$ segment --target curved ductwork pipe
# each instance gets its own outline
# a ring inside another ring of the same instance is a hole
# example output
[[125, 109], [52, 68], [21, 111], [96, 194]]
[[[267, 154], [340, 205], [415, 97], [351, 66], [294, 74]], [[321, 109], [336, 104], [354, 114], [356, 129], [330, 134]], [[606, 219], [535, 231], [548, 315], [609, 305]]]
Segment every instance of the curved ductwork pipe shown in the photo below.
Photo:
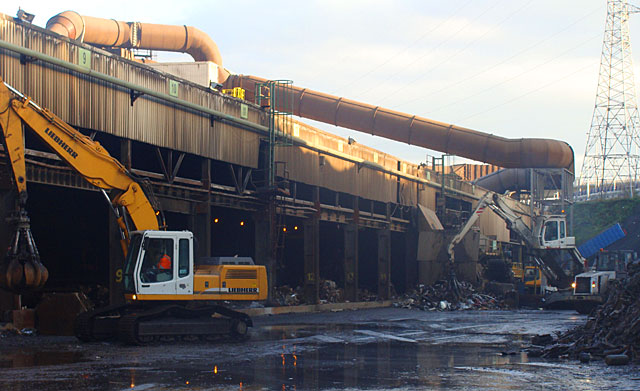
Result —
[[[523, 190], [528, 191], [531, 189], [531, 169], [521, 168], [511, 168], [507, 169], [502, 169], [479, 178], [472, 182], [473, 184], [494, 192], [502, 194], [512, 191], [519, 191]], [[533, 184], [535, 186], [542, 186], [546, 189], [554, 189], [561, 190], [563, 181], [561, 173], [551, 173], [547, 172], [541, 177], [538, 175], [534, 176], [534, 180], [538, 180], [543, 179], [542, 183]]]
[[[294, 86], [290, 87], [293, 95], [293, 114], [306, 118], [367, 133], [401, 142], [508, 168], [569, 168], [573, 173], [574, 156], [572, 148], [565, 142], [547, 139], [509, 139], [379, 107]], [[255, 83], [263, 83], [267, 80], [255, 76], [231, 75], [227, 81], [226, 88], [241, 87], [249, 92], [248, 97], [254, 96]], [[283, 96], [283, 92], [277, 91], [278, 96]]]
[[520, 168], [515, 168], [511, 169], [502, 169], [479, 178], [472, 182], [473, 184], [496, 193], [503, 194], [508, 191], [527, 190], [531, 188], [531, 170]]
[[[573, 172], [574, 157], [572, 148], [565, 142], [546, 139], [509, 139], [374, 106], [294, 86], [291, 90], [293, 94], [293, 110], [295, 115], [430, 149], [508, 168], [567, 168]], [[218, 65], [220, 83], [224, 83], [226, 88], [241, 87], [248, 91], [247, 100], [252, 98], [256, 83], [263, 83], [268, 80], [253, 76], [231, 75], [222, 67], [222, 59], [217, 46], [205, 33], [193, 27], [121, 22], [113, 20], [82, 16], [72, 11], [66, 11], [51, 18], [46, 25], [48, 29], [62, 35], [98, 46], [132, 48], [173, 51], [190, 53], [196, 61], [212, 61]]]
[[108, 19], [83, 16], [73, 11], [65, 11], [49, 19], [46, 28], [55, 33], [96, 46], [130, 48], [135, 48], [188, 53], [197, 61], [210, 61], [218, 64], [218, 81], [222, 84], [228, 77], [230, 73], [223, 68], [221, 55], [215, 42], [205, 33], [195, 27], [187, 26], [178, 26], [133, 22], [124, 22]]

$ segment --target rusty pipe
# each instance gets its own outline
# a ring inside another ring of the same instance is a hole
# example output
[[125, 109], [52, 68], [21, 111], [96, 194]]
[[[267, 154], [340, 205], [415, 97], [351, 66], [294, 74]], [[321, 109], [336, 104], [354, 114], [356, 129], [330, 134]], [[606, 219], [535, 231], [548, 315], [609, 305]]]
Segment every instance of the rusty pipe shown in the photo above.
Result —
[[216, 44], [207, 34], [192, 26], [179, 26], [132, 22], [126, 22], [80, 15], [73, 11], [65, 11], [50, 18], [47, 23], [46, 28], [55, 33], [93, 45], [109, 47], [134, 48], [188, 53], [197, 61], [210, 61], [218, 64], [218, 80], [221, 84], [228, 78], [229, 72], [223, 67], [221, 54]]
[[[568, 168], [573, 172], [574, 159], [573, 150], [566, 142], [546, 139], [509, 139], [350, 100], [298, 87], [293, 87], [294, 100], [293, 111], [298, 116], [360, 131], [386, 138], [508, 168]], [[222, 67], [222, 60], [218, 47], [208, 35], [195, 28], [187, 26], [172, 26], [142, 23], [127, 23], [92, 17], [82, 16], [72, 11], [66, 11], [51, 18], [47, 24], [47, 28], [57, 33], [95, 45], [187, 52], [197, 61], [212, 61], [218, 65], [219, 82], [225, 84], [226, 88], [241, 87], [248, 91], [247, 98], [251, 99], [256, 83], [263, 83], [267, 80], [255, 76], [231, 75]]]
[[[367, 133], [401, 142], [508, 168], [569, 168], [573, 173], [574, 156], [572, 148], [565, 142], [556, 140], [527, 138], [517, 139], [510, 139], [375, 106], [295, 86], [291, 88], [293, 96], [293, 114], [306, 118]], [[243, 75], [230, 75], [225, 84], [225, 88], [241, 87], [245, 89], [247, 99], [253, 99], [256, 83], [263, 83], [268, 80], [259, 77]], [[283, 92], [271, 92], [281, 95]]]

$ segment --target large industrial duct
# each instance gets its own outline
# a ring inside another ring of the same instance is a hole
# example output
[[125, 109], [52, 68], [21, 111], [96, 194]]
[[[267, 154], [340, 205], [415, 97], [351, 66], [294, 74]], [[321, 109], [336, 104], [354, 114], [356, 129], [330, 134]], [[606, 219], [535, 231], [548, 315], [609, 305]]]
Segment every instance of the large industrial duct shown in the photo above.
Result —
[[[543, 168], [570, 168], [573, 172], [573, 149], [565, 142], [547, 139], [509, 139], [379, 107], [294, 86], [291, 87], [293, 96], [293, 114], [306, 118], [315, 120], [430, 149], [508, 168], [528, 167]], [[255, 83], [263, 83], [267, 80], [255, 76], [231, 75], [225, 84], [226, 88], [241, 87], [249, 91], [248, 96], [253, 96]], [[275, 92], [278, 96], [282, 96], [284, 92]]]
[[508, 191], [523, 190], [529, 190], [531, 186], [531, 170], [519, 168], [515, 168], [513, 169], [502, 169], [479, 178], [473, 181], [472, 183], [488, 190], [501, 194]]
[[49, 30], [72, 39], [76, 39], [92, 45], [108, 47], [135, 48], [188, 53], [197, 61], [210, 61], [218, 64], [218, 80], [221, 84], [226, 80], [230, 73], [223, 68], [222, 58], [215, 42], [205, 33], [195, 27], [166, 25], [134, 22], [126, 22], [80, 15], [73, 11], [65, 11], [49, 19], [46, 26]]
[[[573, 172], [574, 157], [572, 148], [565, 142], [547, 139], [509, 139], [374, 106], [294, 86], [291, 90], [293, 95], [293, 111], [295, 115], [430, 149], [508, 168], [530, 167], [541, 168], [568, 168]], [[57, 33], [95, 45], [187, 52], [197, 61], [212, 61], [219, 66], [219, 82], [224, 84], [226, 88], [241, 87], [248, 91], [247, 98], [252, 98], [256, 84], [268, 81], [255, 76], [231, 75], [223, 68], [221, 56], [216, 44], [204, 32], [192, 27], [120, 22], [111, 20], [82, 16], [70, 10], [52, 17], [47, 24], [47, 28]]]
[[[543, 188], [549, 190], [553, 189], [560, 190], [565, 186], [562, 172], [556, 171], [546, 170], [540, 175], [541, 171], [522, 168], [510, 168], [508, 169], [502, 169], [479, 178], [473, 181], [472, 183], [488, 190], [498, 193], [504, 193], [512, 191], [529, 191], [532, 185], [539, 189]], [[536, 173], [533, 184], [531, 176], [532, 172]]]

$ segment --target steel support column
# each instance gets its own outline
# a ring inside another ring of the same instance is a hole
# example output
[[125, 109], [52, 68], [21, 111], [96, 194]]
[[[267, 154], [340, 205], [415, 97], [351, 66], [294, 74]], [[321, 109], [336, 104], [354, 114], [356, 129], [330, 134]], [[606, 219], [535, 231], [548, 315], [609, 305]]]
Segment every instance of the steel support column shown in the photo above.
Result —
[[[0, 177], [3, 181], [0, 181], [0, 249], [6, 250], [9, 246], [14, 232], [10, 224], [6, 224], [6, 218], [15, 210], [16, 198], [16, 192], [11, 189], [11, 180], [7, 171], [0, 168]], [[3, 311], [17, 309], [14, 305], [14, 294], [10, 292], [0, 289], [0, 310]], [[0, 256], [5, 257], [4, 251]]]
[[120, 163], [128, 170], [132, 170], [132, 144], [131, 140], [127, 139], [120, 139]]
[[197, 239], [199, 244], [196, 249], [196, 257], [209, 256], [212, 254], [212, 223], [211, 200], [210, 183], [211, 185], [211, 165], [209, 159], [203, 158], [201, 166], [202, 187], [209, 190], [201, 203], [195, 205], [192, 215], [192, 225], [191, 229]]
[[109, 256], [109, 302], [111, 305], [124, 303], [124, 296], [122, 280], [123, 280], [123, 274], [124, 256], [121, 244], [121, 234], [117, 223], [116, 218], [112, 212], [108, 210], [109, 218], [108, 216], [109, 234], [108, 240]]
[[305, 221], [304, 226], [304, 290], [305, 298], [308, 303], [317, 303], [319, 300], [319, 243], [320, 239], [319, 218], [315, 215]]
[[271, 302], [273, 289], [276, 283], [277, 279], [275, 267], [275, 261], [272, 257], [271, 243], [272, 244], [271, 226], [268, 212], [263, 213], [256, 213], [254, 216], [255, 238], [254, 236], [255, 254], [255, 258], [254, 260], [256, 264], [266, 266], [269, 291], [268, 301]]
[[391, 252], [391, 237], [389, 229], [377, 230], [378, 248], [378, 297], [383, 300], [389, 299], [390, 295], [390, 274]]
[[412, 229], [404, 233], [405, 245], [405, 254], [404, 258], [405, 266], [405, 274], [404, 278], [406, 291], [408, 291], [415, 287], [418, 282], [418, 264], [417, 260], [418, 238], [418, 232]]
[[344, 257], [345, 285], [344, 287], [345, 299], [354, 302], [358, 300], [358, 228], [356, 224], [349, 224], [344, 227]]

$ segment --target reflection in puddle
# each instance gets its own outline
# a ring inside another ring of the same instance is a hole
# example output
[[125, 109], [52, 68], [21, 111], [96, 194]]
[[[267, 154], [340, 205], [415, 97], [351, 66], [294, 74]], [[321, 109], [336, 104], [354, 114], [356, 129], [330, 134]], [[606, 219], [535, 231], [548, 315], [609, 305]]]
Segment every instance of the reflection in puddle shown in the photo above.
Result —
[[[267, 389], [291, 390], [353, 388], [357, 389], [374, 387], [393, 388], [415, 387], [446, 388], [460, 383], [459, 374], [463, 369], [499, 367], [526, 362], [527, 358], [523, 354], [501, 356], [497, 347], [478, 346], [438, 345], [404, 343], [394, 340], [385, 340], [371, 343], [309, 344], [302, 346], [285, 339], [271, 354], [238, 362], [214, 364], [210, 362], [206, 369], [192, 366], [176, 368], [173, 373], [160, 374], [156, 372], [141, 371], [137, 376], [141, 384], [154, 381], [164, 384], [181, 384], [188, 389], [199, 389], [213, 386], [217, 389], [232, 390], [256, 390]], [[486, 371], [487, 375], [500, 375], [491, 371]], [[501, 373], [509, 375], [509, 369]], [[484, 373], [479, 369], [477, 373]]]
[[22, 352], [5, 353], [0, 356], [0, 368], [16, 368], [68, 364], [83, 361], [81, 352], [77, 352], [43, 351], [20, 351]]

